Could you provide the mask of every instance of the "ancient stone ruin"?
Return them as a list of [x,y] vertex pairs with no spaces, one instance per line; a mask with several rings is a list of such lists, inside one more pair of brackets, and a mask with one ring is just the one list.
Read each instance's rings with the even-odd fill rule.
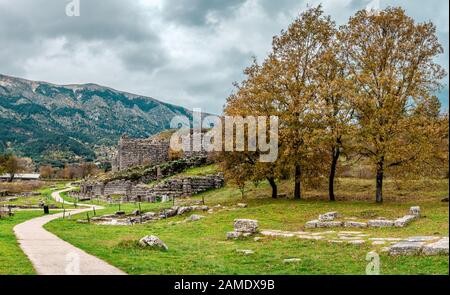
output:
[[[95,178],[87,180],[80,184],[80,191],[76,198],[87,200],[95,198],[110,201],[121,201],[125,202],[138,201],[146,202],[167,201],[179,197],[188,197],[201,192],[222,187],[224,183],[224,178],[222,173],[212,175],[169,178],[163,181],[161,179],[167,178],[193,167],[198,167],[211,163],[207,153],[203,152],[184,153],[183,158],[169,161],[169,138],[162,136],[156,136],[146,139],[131,139],[123,135],[119,142],[118,152],[113,162],[114,172],[108,174],[102,178]],[[147,185],[152,182],[156,183]]]
[[449,254],[449,238],[447,237],[442,238],[434,236],[417,236],[415,237],[410,237],[399,242],[395,244],[388,248],[389,254],[394,256],[401,255],[415,255],[422,254],[428,256],[434,255]]
[[[167,131],[148,138],[130,138],[126,135],[123,135],[120,139],[118,145],[117,152],[112,162],[112,170],[113,172],[124,170],[133,167],[147,165],[156,165],[169,161],[170,139],[171,132],[167,132]],[[186,158],[202,156],[207,156],[207,153],[204,149],[200,151],[182,151],[181,153],[183,158]],[[192,143],[193,137],[199,133],[195,133],[191,130],[189,137]],[[200,133],[200,137],[201,139],[204,133]]]
[[126,180],[116,180],[105,183],[101,182],[93,183],[85,183],[81,185],[81,194],[86,197],[91,198],[96,198],[111,201],[113,196],[120,196],[120,201],[127,202],[135,201],[148,202],[153,202],[160,201],[164,197],[172,198],[187,197],[212,189],[221,188],[224,184],[224,177],[222,173],[212,175],[179,177],[168,179],[151,186]]
[[112,162],[112,171],[119,171],[132,167],[146,165],[154,165],[166,162],[169,160],[169,145],[170,143],[168,139],[158,139],[153,137],[144,139],[132,139],[125,135],[119,139],[117,154]]
[[420,218],[420,206],[414,206],[410,208],[410,213],[402,217],[392,220],[381,218],[369,220],[366,222],[351,220],[334,220],[342,216],[337,212],[330,212],[323,214],[319,215],[319,219],[309,221],[305,224],[305,228],[311,229],[312,228],[331,228],[335,227],[358,228],[363,228],[367,227],[371,228],[392,227],[403,227],[407,226],[411,222]]
[[427,256],[440,255],[449,255],[449,238],[437,236],[417,236],[405,238],[391,237],[370,237],[370,234],[356,231],[334,231],[330,230],[321,232],[293,231],[271,230],[269,229],[260,231],[261,236],[276,238],[294,238],[318,241],[321,240],[335,244],[343,244],[362,245],[370,243],[373,247],[388,245],[380,249],[381,252],[386,252],[393,256],[404,255],[423,255]]

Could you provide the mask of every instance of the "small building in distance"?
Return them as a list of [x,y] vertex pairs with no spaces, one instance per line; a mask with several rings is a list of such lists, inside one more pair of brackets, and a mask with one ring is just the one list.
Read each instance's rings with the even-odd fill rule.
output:
[[[14,180],[39,180],[40,178],[40,174],[38,173],[19,173],[14,175]],[[10,179],[11,175],[9,174],[2,174],[4,175],[0,175],[0,181],[6,181]]]

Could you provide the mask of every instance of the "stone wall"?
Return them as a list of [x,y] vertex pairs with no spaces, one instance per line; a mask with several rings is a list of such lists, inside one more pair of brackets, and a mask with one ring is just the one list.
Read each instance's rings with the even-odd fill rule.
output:
[[118,171],[137,166],[148,165],[154,165],[166,162],[169,160],[169,148],[170,140],[158,140],[153,138],[141,139],[131,139],[126,136],[122,136],[119,141],[118,146],[118,150],[116,156],[113,160],[112,167],[113,165],[113,171]]
[[[146,167],[137,167],[117,172],[109,173],[107,177],[103,179],[103,182],[109,182],[117,180],[129,180],[133,182],[142,183],[149,183],[153,181],[168,177],[184,171],[187,169],[191,168],[204,166],[213,163],[210,158],[201,156],[203,157],[196,157],[184,158],[167,162],[162,164]],[[90,181],[99,182],[94,180],[87,180]]]
[[170,197],[191,196],[208,190],[213,189],[221,188],[224,184],[224,178],[222,173],[215,175],[201,176],[185,177],[170,179],[152,187],[151,194],[155,196],[159,196],[166,195]]
[[[136,139],[130,138],[125,135],[121,137],[119,141],[116,155],[112,161],[112,169],[114,172],[124,170],[133,167],[147,165],[155,165],[167,162],[169,160],[170,138],[163,138],[156,136],[144,139]],[[207,156],[207,152],[202,149],[202,151],[190,151],[182,152],[182,157],[186,158],[203,156]],[[190,134],[191,149],[192,149],[193,133]]]
[[80,187],[80,192],[84,197],[89,198],[99,197],[104,199],[108,199],[112,196],[121,196],[123,201],[133,201],[137,200],[151,202],[155,201],[158,197],[160,198],[165,195],[171,197],[187,197],[207,190],[221,188],[224,184],[224,180],[223,173],[219,173],[215,175],[184,177],[175,178],[166,180],[151,187],[143,184],[136,183],[126,180],[117,180],[105,183],[83,183]]

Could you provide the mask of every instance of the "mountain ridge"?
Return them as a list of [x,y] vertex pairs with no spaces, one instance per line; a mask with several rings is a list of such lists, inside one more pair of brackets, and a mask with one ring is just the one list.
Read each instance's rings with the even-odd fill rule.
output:
[[65,162],[74,162],[82,160],[92,160],[96,158],[95,148],[103,146],[114,146],[121,135],[125,133],[132,137],[142,138],[151,136],[170,127],[170,120],[177,115],[183,115],[192,118],[192,113],[183,107],[163,102],[154,98],[118,90],[93,83],[61,85],[42,81],[36,81],[0,74],[0,153],[11,151],[21,156],[27,156],[33,158],[36,162],[62,166]]

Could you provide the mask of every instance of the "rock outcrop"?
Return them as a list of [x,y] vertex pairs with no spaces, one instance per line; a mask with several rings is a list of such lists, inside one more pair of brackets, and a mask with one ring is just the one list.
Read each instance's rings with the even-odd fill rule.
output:
[[159,238],[158,237],[153,235],[149,235],[144,237],[139,240],[139,245],[143,247],[152,247],[161,249],[166,251],[169,249],[167,245]]
[[257,220],[245,219],[236,219],[234,222],[234,231],[230,232],[227,233],[227,239],[236,239],[240,237],[248,237],[258,232],[258,229],[259,225]]

